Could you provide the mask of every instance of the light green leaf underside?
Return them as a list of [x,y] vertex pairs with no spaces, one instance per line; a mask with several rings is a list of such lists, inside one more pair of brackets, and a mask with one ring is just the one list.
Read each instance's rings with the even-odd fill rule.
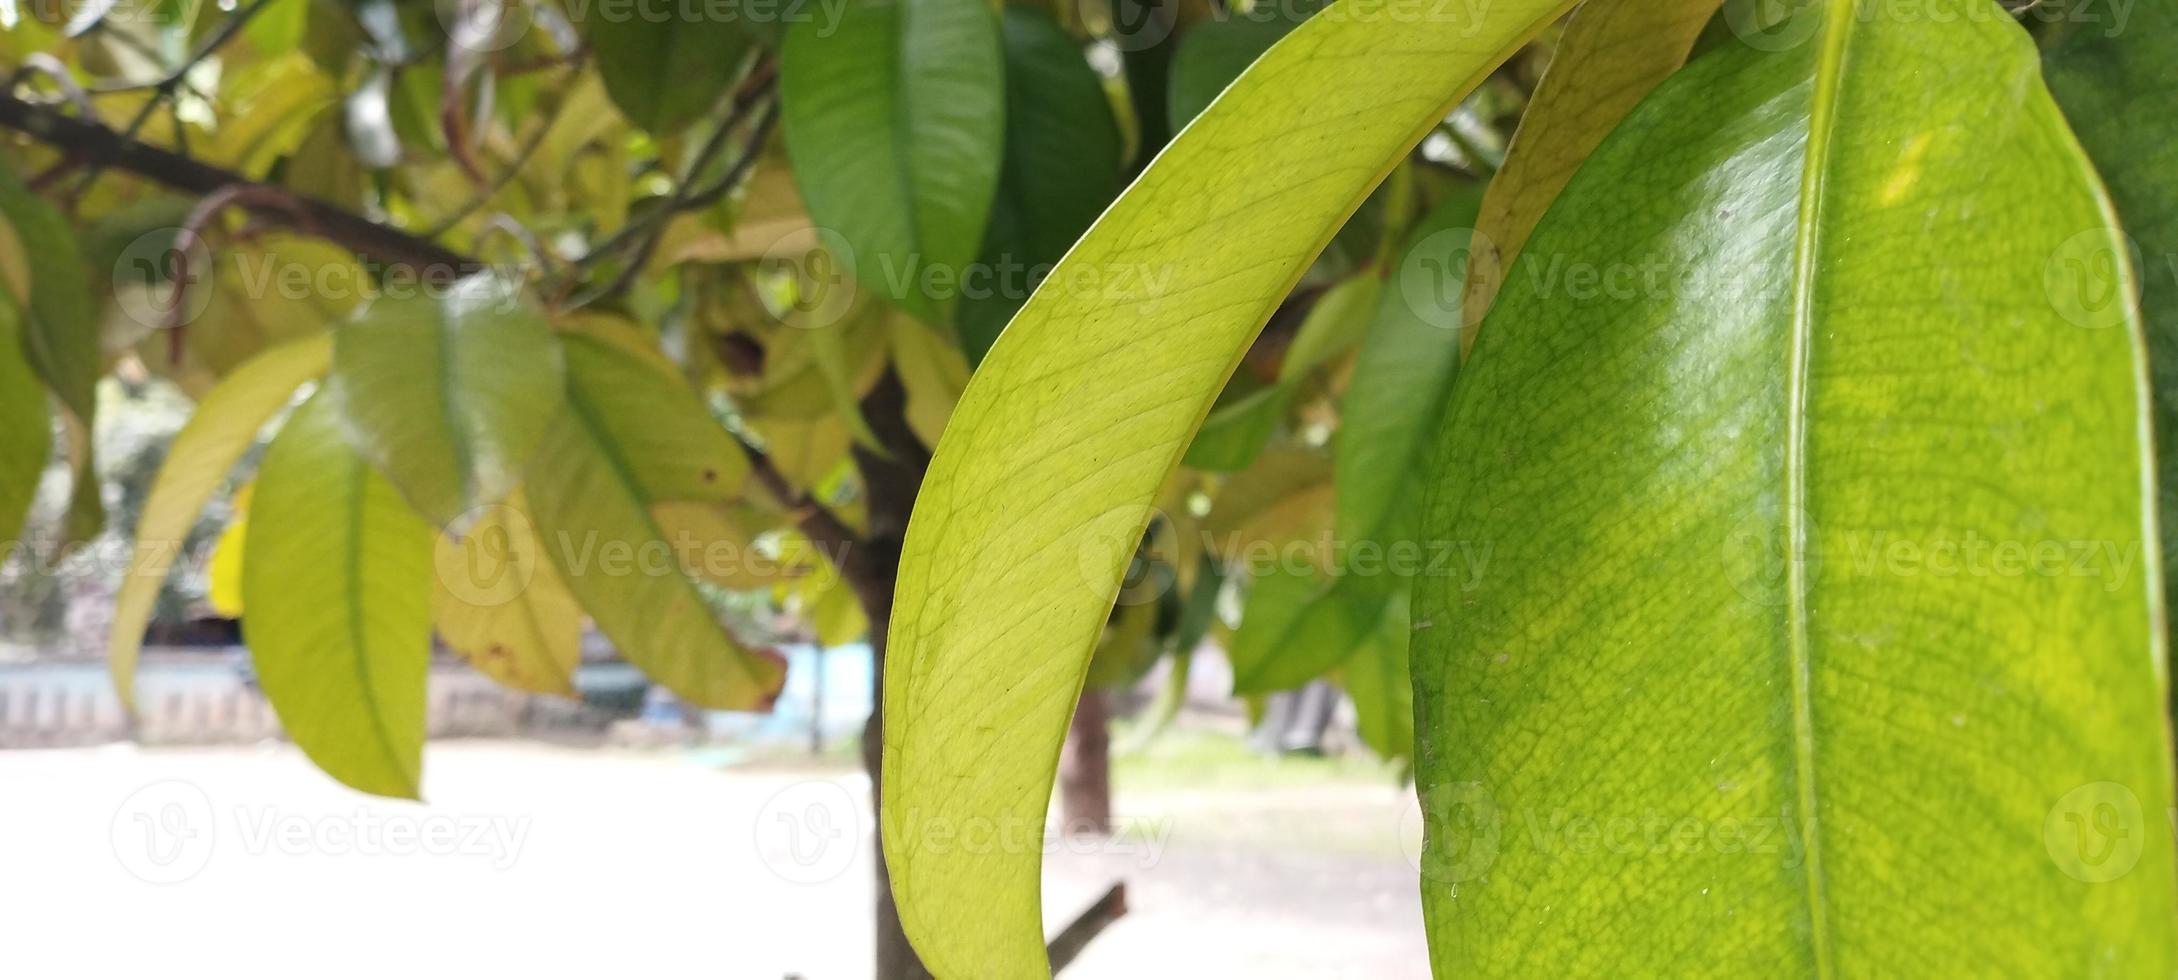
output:
[[838,233],[853,250],[852,266],[860,285],[934,325],[946,324],[953,297],[948,290],[924,288],[923,273],[955,278],[977,256],[1000,173],[1005,120],[1003,64],[997,13],[981,0],[848,0],[835,17],[802,20],[789,27],[782,53],[781,101],[784,138],[804,202],[815,225]]
[[[1305,23],[1231,86],[1091,229],[995,344],[962,397],[924,482],[906,543],[891,630],[885,708],[885,844],[906,930],[938,975],[1021,976],[1045,972],[1036,850],[972,854],[918,846],[926,830],[983,823],[1041,827],[1061,740],[1091,652],[1156,494],[1256,332],[1342,222],[1449,107],[1565,5],[1557,0],[1520,0],[1490,5],[1487,20],[1395,18],[1378,0],[1337,7]],[[1062,288],[1072,270],[1126,278],[1133,288]]]
[[1586,158],[1643,97],[1681,65],[1718,6],[1720,0],[1589,0],[1574,13],[1526,110],[1500,169],[1490,180],[1474,227],[1478,234],[1465,287],[1463,344],[1472,347],[1474,330],[1494,300],[1507,266],[1516,258],[1540,218]]
[[586,337],[570,337],[565,342],[569,382],[565,409],[540,448],[525,492],[538,534],[565,584],[626,658],[653,679],[695,704],[718,709],[753,710],[768,704],[783,681],[783,666],[775,659],[746,650],[728,634],[684,570],[683,559],[651,513],[654,503],[733,500],[748,470],[746,458],[679,380],[617,347]]
[[124,705],[133,711],[135,672],[143,638],[162,585],[206,502],[222,486],[235,463],[250,449],[264,425],[290,402],[300,385],[321,375],[329,368],[332,337],[323,335],[270,349],[235,370],[199,403],[171,446],[147,496],[137,524],[135,547],[117,595],[109,645],[109,663],[116,690]]
[[[1451,403],[1427,534],[1489,546],[1488,572],[1469,583],[1426,576],[1415,586],[1418,779],[1429,838],[1423,861],[1425,912],[1437,974],[2167,975],[2173,968],[2172,794],[2155,544],[2149,534],[2142,353],[2132,322],[2084,323],[2079,305],[2044,281],[2053,259],[2115,235],[2093,177],[2039,80],[2031,44],[1995,4],[1944,0],[1910,18],[1836,2],[1804,43],[1771,55],[1728,43],[1662,85],[1581,168],[1513,266]],[[1565,267],[1660,269],[1629,298],[1529,276],[1555,260]]]
[[427,519],[457,529],[515,488],[564,397],[563,366],[559,345],[542,315],[522,301],[511,285],[484,274],[463,281],[443,294],[379,299],[354,322],[336,331],[328,393],[354,443]]
[[415,798],[419,795],[430,645],[431,530],[386,481],[349,447],[331,404],[321,392],[294,411],[268,449],[253,491],[243,569],[244,631],[262,688],[292,741],[321,769],[352,788],[384,796]]

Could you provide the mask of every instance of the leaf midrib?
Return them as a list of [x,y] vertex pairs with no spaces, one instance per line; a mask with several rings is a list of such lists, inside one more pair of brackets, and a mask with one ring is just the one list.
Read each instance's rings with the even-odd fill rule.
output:
[[366,574],[364,550],[368,539],[368,506],[371,472],[368,463],[352,455],[345,461],[350,465],[348,523],[352,538],[347,549],[347,572],[345,584],[348,632],[353,655],[348,659],[356,675],[378,745],[393,770],[400,774],[411,796],[420,795],[420,773],[412,773],[398,751],[367,663],[371,648],[368,639],[366,610],[370,608],[363,585]]
[[[569,387],[566,400],[569,410],[588,441],[632,500],[644,528],[654,540],[664,541],[665,535],[650,510],[653,502],[632,468],[621,454],[603,420],[590,408],[578,385]],[[713,628],[726,642],[735,655],[730,661],[735,671],[754,689],[761,691],[765,684],[746,668],[741,658],[747,656],[739,644],[715,618],[709,618]],[[707,657],[691,658],[699,677],[698,689],[711,691],[712,666]],[[690,591],[695,587],[684,579],[675,584]]]
[[1813,330],[1813,291],[1820,240],[1821,213],[1847,46],[1855,23],[1854,0],[1826,0],[1819,29],[1821,47],[1816,64],[1796,217],[1790,345],[1786,380],[1784,514],[1787,547],[1785,605],[1793,728],[1793,756],[1799,816],[1805,828],[1804,879],[1808,906],[1809,940],[1816,977],[1833,976],[1830,960],[1818,804],[1806,582],[1807,515],[1806,406],[1808,363]]

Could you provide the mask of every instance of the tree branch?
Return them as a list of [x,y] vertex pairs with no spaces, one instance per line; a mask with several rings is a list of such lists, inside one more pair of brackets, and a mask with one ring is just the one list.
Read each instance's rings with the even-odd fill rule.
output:
[[0,92],[0,127],[16,130],[88,164],[128,172],[181,192],[201,196],[224,193],[236,195],[236,204],[262,220],[300,230],[345,246],[367,261],[437,275],[466,275],[484,269],[484,264],[434,242],[367,219],[330,202],[259,181],[136,140],[95,121],[72,117],[54,108]]

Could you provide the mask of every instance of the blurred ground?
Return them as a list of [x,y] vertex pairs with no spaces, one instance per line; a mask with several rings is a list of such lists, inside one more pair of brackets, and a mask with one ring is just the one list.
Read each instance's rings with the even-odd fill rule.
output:
[[[448,740],[427,748],[426,805],[364,798],[331,782],[290,747],[144,750],[133,747],[0,752],[0,975],[121,975],[122,971],[229,978],[426,976],[852,978],[868,975],[870,882],[864,780],[839,761],[751,764],[722,769],[704,752],[632,752]],[[1117,763],[1115,805],[1121,833],[1111,843],[1049,847],[1045,911],[1054,931],[1117,879],[1128,880],[1131,913],[1090,945],[1067,978],[1222,977],[1425,977],[1427,968],[1411,854],[1416,833],[1410,794],[1382,770],[1357,761],[1256,759],[1226,737],[1180,733]]]

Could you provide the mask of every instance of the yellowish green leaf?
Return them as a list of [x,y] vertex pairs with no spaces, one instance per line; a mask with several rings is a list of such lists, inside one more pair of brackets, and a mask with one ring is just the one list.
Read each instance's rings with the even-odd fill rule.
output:
[[321,392],[293,413],[267,451],[255,485],[244,562],[245,635],[260,684],[290,738],[321,769],[351,787],[373,794],[414,799],[419,795],[430,645],[431,528],[417,517],[392,486],[347,444],[337,414]]
[[[923,484],[904,552],[890,634],[885,696],[884,842],[904,926],[926,963],[940,976],[1045,974],[1038,847],[989,854],[923,846],[928,831],[976,822],[1042,828],[1060,745],[1093,648],[1157,494],[1255,334],[1331,237],[1391,169],[1485,75],[1568,5],[1562,0],[1506,0],[1488,6],[1481,19],[1388,17],[1388,0],[1350,0],[1303,25],[1263,56],[1181,135],[1087,233],[996,342],[964,393]],[[1072,275],[1096,275],[1102,289],[1067,288]]]

